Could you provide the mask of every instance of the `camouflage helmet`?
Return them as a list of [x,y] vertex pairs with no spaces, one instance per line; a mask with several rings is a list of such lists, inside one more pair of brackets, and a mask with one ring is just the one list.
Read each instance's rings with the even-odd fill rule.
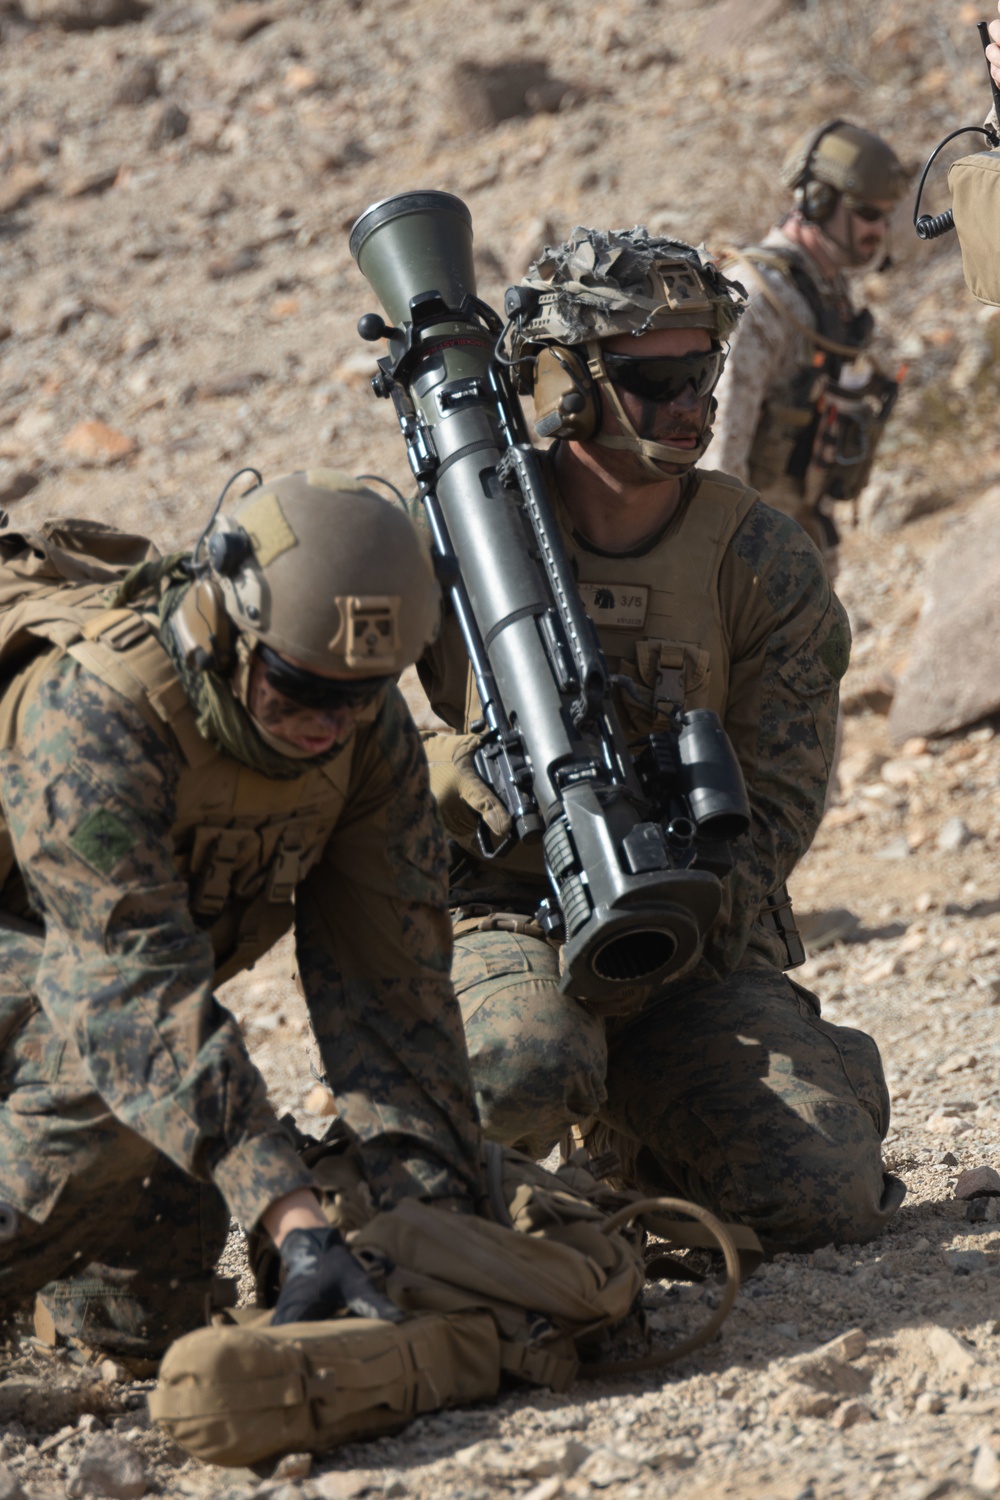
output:
[[519,286],[538,292],[537,303],[516,321],[511,340],[515,358],[526,344],[581,344],[625,333],[639,334],[659,328],[703,328],[720,342],[730,336],[744,308],[743,288],[727,278],[693,246],[669,238],[651,236],[643,225],[629,230],[603,231],[578,227],[566,242],[554,248],[546,246],[541,257],[531,266]]
[[[518,389],[535,397],[535,427],[540,436],[592,441],[605,448],[630,450],[644,467],[662,479],[666,464],[677,474],[691,467],[709,446],[716,403],[713,396],[707,405],[697,447],[654,441],[636,430],[607,371],[602,340],[626,334],[640,336],[655,330],[702,330],[721,354],[743,311],[746,292],[692,246],[674,239],[651,236],[643,225],[629,230],[607,231],[577,228],[567,242],[555,248],[547,247],[518,287],[508,290],[504,308],[512,321],[511,350]],[[605,420],[608,409],[613,413],[618,431]]]
[[241,632],[317,673],[335,672],[362,678],[395,675],[418,659],[437,630],[440,596],[429,553],[407,514],[348,474],[317,468],[292,474],[256,488],[243,498],[230,515],[216,520],[206,537],[208,564],[222,592],[225,611]]
[[787,157],[782,170],[782,180],[790,189],[806,191],[811,181],[822,183],[858,202],[898,201],[906,191],[910,175],[888,143],[876,134],[843,120],[832,120],[799,140]]

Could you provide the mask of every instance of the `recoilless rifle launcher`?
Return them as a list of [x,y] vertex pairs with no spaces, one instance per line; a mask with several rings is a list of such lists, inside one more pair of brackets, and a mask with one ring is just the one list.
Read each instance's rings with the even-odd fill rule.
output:
[[482,739],[475,756],[476,770],[510,812],[512,832],[499,846],[491,846],[484,826],[476,836],[481,855],[501,857],[514,842],[540,842],[553,895],[542,902],[537,918],[548,933],[563,937],[562,990],[585,999],[611,999],[625,987],[659,983],[695,958],[720,908],[721,878],[733,865],[728,842],[748,831],[750,816],[741,770],[717,715],[707,709],[677,714],[670,733],[651,734],[634,760],[611,702],[612,678],[592,622],[583,607],[537,454],[531,445],[502,344],[514,320],[529,311],[530,289],[513,287],[504,300],[508,323],[475,294],[471,216],[463,201],[445,192],[403,193],[370,206],[351,228],[350,250],[391,322],[369,312],[357,324],[362,338],[389,342],[372,383],[376,395],[392,399],[431,530],[437,564],[464,636],[482,708]]

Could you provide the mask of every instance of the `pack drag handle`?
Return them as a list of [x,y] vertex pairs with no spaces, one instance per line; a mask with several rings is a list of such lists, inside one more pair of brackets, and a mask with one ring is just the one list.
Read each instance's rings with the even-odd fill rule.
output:
[[[695,1219],[707,1229],[723,1254],[726,1266],[726,1286],[719,1306],[702,1328],[667,1350],[632,1360],[606,1361],[580,1366],[579,1378],[596,1379],[655,1370],[680,1359],[706,1344],[714,1337],[731,1311],[740,1286],[741,1277],[738,1251],[729,1230],[708,1210],[696,1204],[675,1198],[658,1197],[639,1200],[620,1209],[601,1226],[601,1233],[608,1235],[642,1215],[666,1213]],[[670,1224],[657,1225],[657,1232],[670,1233]],[[675,1226],[683,1237],[683,1221]]]

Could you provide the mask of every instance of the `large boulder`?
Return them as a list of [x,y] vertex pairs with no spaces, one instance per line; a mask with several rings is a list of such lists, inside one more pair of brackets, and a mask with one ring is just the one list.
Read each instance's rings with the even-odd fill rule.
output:
[[911,737],[941,735],[1000,711],[1000,485],[984,494],[972,510],[942,541],[928,565],[924,607],[915,630],[907,663],[898,684],[889,717],[889,733],[896,744]]

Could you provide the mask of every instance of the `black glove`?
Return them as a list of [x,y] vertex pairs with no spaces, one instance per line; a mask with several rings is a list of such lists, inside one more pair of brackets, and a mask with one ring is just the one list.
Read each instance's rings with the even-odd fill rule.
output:
[[279,1253],[286,1276],[271,1321],[271,1326],[330,1318],[345,1307],[354,1316],[398,1322],[405,1316],[386,1296],[379,1292],[344,1243],[338,1230],[331,1226],[290,1230],[282,1242]]

